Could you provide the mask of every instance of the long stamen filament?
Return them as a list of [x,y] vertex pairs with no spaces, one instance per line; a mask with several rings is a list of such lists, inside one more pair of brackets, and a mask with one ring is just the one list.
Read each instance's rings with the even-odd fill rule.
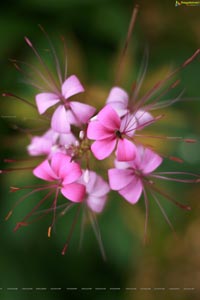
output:
[[64,255],[65,255],[66,252],[73,234],[75,227],[77,223],[81,208],[81,205],[79,205],[76,212],[73,222],[71,226],[69,234],[65,244],[62,250],[61,254]]

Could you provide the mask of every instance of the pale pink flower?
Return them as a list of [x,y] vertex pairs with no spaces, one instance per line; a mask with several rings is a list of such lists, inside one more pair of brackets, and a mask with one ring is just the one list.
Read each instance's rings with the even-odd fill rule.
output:
[[72,154],[70,153],[70,148],[71,146],[76,144],[77,143],[77,139],[75,137],[71,132],[67,133],[58,133],[51,129],[50,129],[41,136],[36,136],[32,137],[31,142],[27,147],[27,148],[29,155],[34,156],[46,155],[50,159],[51,155],[57,152],[63,152],[61,153]]
[[91,147],[91,150],[97,159],[101,160],[109,156],[113,151],[116,147],[116,156],[119,161],[125,161],[134,160],[136,153],[136,148],[134,144],[129,140],[134,134],[135,130],[135,119],[131,116],[126,116],[121,120],[115,110],[109,105],[107,105],[99,112],[95,120],[93,120],[88,124],[87,135],[89,139],[95,140]]
[[55,187],[59,188],[63,196],[68,199],[74,202],[80,202],[83,200],[85,193],[85,186],[76,181],[81,177],[82,173],[80,166],[76,163],[71,161],[71,157],[61,153],[57,153],[52,156],[51,161],[45,160],[38,166],[33,170],[33,174],[37,177],[50,182],[55,182]]
[[121,88],[119,87],[113,87],[110,92],[106,101],[106,104],[110,105],[118,114],[121,117],[125,116],[127,113],[132,114],[133,117],[135,117],[137,124],[137,130],[141,129],[146,126],[150,124],[151,124],[154,119],[152,115],[147,111],[144,109],[139,107],[135,110],[134,111],[134,107],[131,106],[129,96],[127,92]]
[[145,181],[148,180],[148,176],[156,169],[159,167],[163,160],[160,156],[148,148],[144,148],[140,146],[137,150],[135,160],[127,162],[116,162],[116,168],[111,169],[108,171],[109,181],[110,186],[112,190],[118,191],[120,195],[122,195],[126,200],[132,204],[135,204],[140,198],[144,188]]
[[119,87],[113,87],[110,91],[110,92],[106,101],[106,104],[110,105],[116,111],[121,118],[123,116],[130,111],[128,109],[128,104],[129,98],[128,94],[126,91]]
[[97,213],[99,213],[103,211],[107,198],[107,194],[109,193],[110,189],[110,188],[107,182],[100,176],[96,173],[95,172],[86,170],[83,175],[82,178],[82,182],[85,184],[86,188],[86,193],[85,200],[89,208],[93,211]]
[[94,113],[96,109],[89,105],[75,101],[69,101],[68,99],[73,96],[84,91],[84,89],[78,78],[74,75],[69,76],[64,82],[61,87],[61,93],[53,92],[48,92],[40,93],[36,95],[36,102],[38,109],[39,113],[42,114],[49,108],[59,103],[59,105],[54,112],[52,117],[51,124],[52,129],[58,132],[65,133],[70,132],[70,124],[73,124],[79,126],[83,124],[87,123]]

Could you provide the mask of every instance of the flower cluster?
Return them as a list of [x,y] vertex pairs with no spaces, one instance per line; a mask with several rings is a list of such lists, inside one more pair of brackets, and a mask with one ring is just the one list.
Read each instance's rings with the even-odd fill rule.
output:
[[[40,117],[45,116],[49,126],[45,132],[37,136],[32,136],[26,152],[32,157],[43,160],[33,168],[32,173],[41,182],[35,189],[24,196],[20,201],[36,192],[43,191],[49,191],[24,219],[16,225],[15,230],[30,223],[33,216],[43,203],[53,195],[53,201],[44,213],[53,211],[53,219],[48,231],[48,237],[55,223],[59,197],[64,198],[64,212],[72,205],[85,206],[92,214],[103,212],[108,198],[108,194],[111,190],[116,191],[121,195],[123,199],[134,205],[143,197],[146,205],[146,229],[147,224],[149,196],[155,199],[164,215],[167,222],[171,224],[160,204],[157,193],[183,208],[190,209],[190,207],[177,202],[169,195],[160,189],[157,183],[157,179],[166,180],[172,180],[180,182],[199,182],[199,175],[185,172],[155,172],[163,163],[164,157],[156,152],[153,146],[146,146],[142,141],[142,131],[151,125],[159,121],[164,115],[155,113],[156,109],[161,109],[177,101],[178,98],[159,102],[161,96],[178,84],[177,80],[171,83],[174,74],[192,62],[200,52],[198,49],[192,56],[183,63],[181,67],[156,84],[142,96],[138,96],[144,75],[136,84],[134,90],[129,94],[120,86],[112,86],[101,110],[97,112],[95,107],[75,100],[73,96],[79,97],[79,93],[84,93],[85,89],[77,76],[73,75],[63,77],[58,66],[58,82],[49,71],[44,62],[45,74],[39,73],[41,82],[45,83],[46,88],[40,89],[36,92],[35,99],[36,106]],[[109,158],[110,167],[101,174],[91,165],[95,166],[94,160],[102,160]],[[38,57],[42,60],[37,51],[27,37],[26,42],[34,51]],[[177,138],[173,138],[185,142],[194,142],[193,140]],[[66,251],[71,233],[70,234],[62,253]],[[72,230],[79,213],[78,208]],[[20,189],[12,187],[12,192]],[[4,94],[4,96],[12,96],[12,94]]]

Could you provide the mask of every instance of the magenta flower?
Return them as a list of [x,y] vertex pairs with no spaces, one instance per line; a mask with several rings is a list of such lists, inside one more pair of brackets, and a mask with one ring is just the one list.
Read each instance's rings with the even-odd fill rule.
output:
[[135,124],[136,120],[131,116],[126,116],[121,120],[115,110],[109,105],[107,105],[98,113],[97,118],[89,123],[87,131],[87,137],[90,139],[97,140],[91,145],[91,150],[97,159],[101,160],[109,156],[113,151],[116,147],[117,160],[122,161],[129,161],[134,159],[136,154],[136,148],[134,144],[128,140],[134,135],[135,129]]
[[74,101],[67,100],[72,96],[73,96],[84,91],[84,89],[79,80],[75,75],[72,75],[66,79],[62,85],[60,93],[54,92],[56,93],[48,92],[40,93],[36,95],[36,102],[39,113],[42,114],[49,108],[56,104],[61,103],[54,112],[52,117],[51,124],[52,129],[58,132],[65,133],[70,132],[70,124],[73,124],[79,126],[88,122],[88,121],[92,116],[96,110],[92,106],[82,103]]
[[135,160],[128,162],[116,162],[116,168],[108,170],[109,182],[111,189],[119,192],[119,194],[123,196],[126,200],[132,204],[134,204],[138,201],[141,196],[144,186],[145,182],[150,174],[157,168],[159,167],[163,160],[160,156],[148,148],[138,147],[138,148]]
[[63,196],[68,199],[74,202],[80,202],[83,200],[85,193],[85,186],[76,181],[81,177],[82,173],[80,166],[76,163],[71,161],[71,157],[65,155],[61,153],[57,153],[52,156],[51,161],[45,160],[38,166],[33,170],[33,174],[37,177],[50,182],[55,182],[54,188],[55,187],[59,188]]
[[86,188],[86,193],[85,200],[90,209],[95,212],[98,213],[102,212],[104,208],[107,199],[107,195],[110,190],[108,183],[103,180],[101,176],[97,175],[95,172],[86,170],[83,175],[83,183],[85,184]]

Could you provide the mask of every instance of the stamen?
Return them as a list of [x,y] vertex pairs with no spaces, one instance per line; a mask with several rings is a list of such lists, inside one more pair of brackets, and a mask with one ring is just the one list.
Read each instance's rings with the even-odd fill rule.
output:
[[8,163],[19,163],[23,162],[30,161],[37,159],[38,158],[32,157],[30,157],[26,159],[20,159],[20,160],[8,158],[3,159],[3,162]]
[[64,246],[61,253],[63,255],[65,255],[67,250],[72,237],[72,235],[73,233],[78,220],[79,215],[80,213],[81,205],[79,205],[74,218],[72,225],[70,229],[70,231],[68,237]]
[[96,238],[99,245],[102,256],[102,258],[103,258],[105,262],[106,260],[106,256],[102,240],[101,235],[101,234],[97,220],[96,216],[92,211],[88,211],[89,218],[94,232]]
[[180,208],[185,210],[189,210],[187,211],[191,210],[191,207],[187,205],[183,205],[183,204],[178,202],[175,200],[170,196],[166,193],[159,189],[160,188],[155,187],[155,185],[149,185],[152,190],[160,194],[166,199],[173,203]]
[[195,139],[185,139],[183,140],[187,143],[196,143],[198,141]]
[[7,221],[11,216],[13,212],[12,210],[10,211],[9,212],[5,218],[5,221]]
[[139,9],[139,5],[136,4],[133,10],[131,20],[129,26],[128,32],[126,38],[124,48],[122,50],[121,56],[120,56],[118,68],[116,76],[115,84],[116,86],[119,81],[122,73],[124,63],[124,59],[127,51],[128,46],[130,41],[131,35],[133,31],[137,16]]
[[[200,49],[198,49],[191,57],[184,62],[181,66],[176,69],[165,78],[162,80],[157,82],[142,98],[138,101],[139,105],[139,107],[142,107],[144,103],[148,101],[155,95],[156,91],[166,84],[171,78],[183,68],[184,68],[189,64],[199,55],[200,51]],[[171,89],[175,88],[180,82],[181,81],[177,80],[172,84],[159,95],[155,101],[154,99],[154,104],[165,94]]]
[[[157,179],[162,179],[170,181],[178,182],[189,183],[198,183],[200,180],[200,175],[198,174],[187,172],[158,172],[151,174],[150,177],[159,178]],[[185,179],[170,177],[164,175],[185,175],[195,177],[195,179]]]
[[148,61],[149,53],[147,50],[147,48],[145,48],[145,50],[142,62],[139,73],[137,82],[135,84],[135,88],[133,90],[133,95],[131,97],[130,102],[130,108],[132,108],[132,110],[137,111],[137,108],[134,108],[134,105],[139,93],[141,88],[146,75],[148,65]]
[[180,159],[182,158],[171,156],[169,156],[169,159],[176,162],[181,163],[185,162],[183,161],[185,160]]
[[56,68],[57,73],[60,84],[61,86],[63,82],[62,76],[60,64],[58,58],[54,47],[52,43],[50,38],[49,37],[47,33],[41,25],[40,24],[38,25],[41,30],[46,37],[49,43],[53,56],[55,62]]
[[35,74],[37,78],[41,78],[44,83],[47,84],[48,88],[53,91],[52,88],[52,84],[45,78],[47,77],[43,75],[42,72],[39,71],[39,69],[35,68],[33,65],[23,61],[14,59],[10,59],[10,60],[14,65],[15,68],[23,74],[24,74],[26,79],[25,82],[25,83],[29,83],[32,86],[39,90],[43,91],[44,88],[41,86],[35,83],[30,75],[25,72],[17,63],[18,63],[27,67],[32,70]]
[[197,141],[198,140],[192,139],[186,139],[182,137],[176,137],[164,136],[148,135],[144,134],[146,135],[142,134],[134,134],[134,137],[140,137],[151,138],[156,139],[167,140],[176,141],[180,142],[180,141],[188,143],[196,143]]
[[57,203],[59,192],[59,188],[57,187],[54,200],[52,205],[53,211],[53,218],[52,223],[50,227],[53,228],[54,225],[56,220],[56,209]]
[[192,62],[200,53],[200,49],[197,49],[195,53],[188,59],[184,62],[182,66],[183,68]]
[[30,40],[25,36],[24,38],[27,44],[32,48],[33,46]]
[[[142,108],[147,109],[147,106],[149,110],[155,109],[154,108],[156,105],[157,109],[161,107],[162,107],[162,103],[163,102],[159,103],[159,100],[164,96],[172,89],[180,83],[180,80],[177,80],[168,87],[161,92],[160,93],[151,103],[146,106],[144,106],[143,105],[151,100],[153,95],[150,97],[144,100],[142,104],[140,102],[140,106],[139,107],[143,106],[144,107]],[[171,104],[172,104],[178,101],[183,93],[184,93],[184,89],[179,96],[174,100],[171,100]],[[142,100],[142,99],[138,101],[141,102]],[[165,105],[166,107],[166,102]]]
[[155,100],[151,103],[148,105],[146,105],[142,108],[147,111],[149,110],[153,111],[152,110],[162,109],[168,107],[181,100],[182,101],[184,101],[185,97],[183,100],[182,96],[184,92],[184,89],[176,98],[168,100],[163,101],[159,103],[158,104],[157,99],[155,102]]
[[[11,211],[13,211],[15,208],[17,206],[22,202],[28,197],[37,192],[51,188],[53,188],[56,186],[44,186],[46,187],[41,187],[34,190],[26,194],[17,201],[13,206],[13,207]],[[20,189],[13,187],[12,186],[12,190],[10,191],[14,192]],[[54,192],[50,191],[49,194],[50,192],[50,194]],[[30,188],[29,186],[28,188]],[[9,213],[8,214],[9,216]]]
[[65,244],[62,250],[61,254],[64,255],[65,255],[68,247],[68,244]]
[[60,94],[60,90],[57,84],[52,76],[50,71],[49,70],[49,69],[39,54],[36,49],[27,37],[25,37],[25,40],[26,42],[33,51],[41,64],[44,68],[47,73],[48,76],[55,89],[56,93]]
[[145,203],[145,221],[144,236],[144,244],[148,243],[147,242],[147,230],[149,215],[149,203],[145,188],[143,188],[143,191]]
[[34,206],[34,207],[27,215],[22,221],[23,222],[18,223],[14,229],[14,231],[18,230],[20,228],[18,227],[24,226],[29,224],[26,222],[32,215],[46,200],[46,199],[50,197],[53,193],[51,190],[50,192],[45,195],[38,204]]
[[3,93],[2,96],[5,97],[12,97],[21,101],[25,103],[33,108],[37,110],[37,109],[36,105],[33,104],[23,98],[20,97],[15,95],[16,94],[10,93]]
[[[128,129],[130,130],[126,130],[125,128],[125,134],[129,134],[128,133],[133,131],[135,130],[139,130],[139,129],[149,125],[153,124],[161,119],[166,115],[163,114],[161,115],[159,115],[153,118],[153,119],[143,123],[142,125],[138,125],[136,121],[134,122],[133,126]],[[139,136],[145,137],[143,136],[145,135],[142,135],[134,134],[134,137]],[[134,126],[135,124],[135,128]],[[153,135],[152,137],[154,137]],[[128,128],[128,125],[127,126]]]
[[156,196],[155,193],[151,192],[151,194],[153,198],[156,202],[158,206],[161,211],[161,212],[163,215],[165,220],[173,232],[175,233],[175,230],[165,211],[161,205],[160,202]]
[[67,76],[67,48],[65,39],[62,35],[61,37],[61,41],[63,42],[64,56],[64,78],[68,77]]
[[24,226],[27,226],[28,224],[28,223],[21,221],[23,222],[18,222],[13,230],[15,233],[20,227]]
[[50,225],[48,228],[48,238],[52,237],[51,236],[51,232],[52,228]]
[[12,168],[0,170],[0,173],[7,173],[17,171],[21,171],[32,170],[36,167],[34,166],[30,166],[28,167],[16,168]]
[[16,187],[10,187],[10,192],[15,192],[20,190],[20,188]]

